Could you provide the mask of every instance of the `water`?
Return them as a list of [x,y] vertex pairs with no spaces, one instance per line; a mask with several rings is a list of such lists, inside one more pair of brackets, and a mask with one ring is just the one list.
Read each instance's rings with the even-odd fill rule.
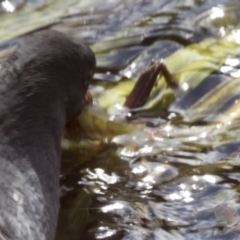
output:
[[101,86],[98,90],[98,102],[102,108],[108,110],[117,103],[122,103],[132,87],[137,76],[145,69],[152,59],[163,59],[170,71],[183,87],[187,87],[185,92],[177,93],[171,92],[173,98],[168,98],[163,94],[166,90],[163,80],[159,80],[158,86],[143,111],[134,119],[141,123],[138,132],[115,137],[109,141],[89,141],[85,139],[80,142],[63,147],[63,164],[61,178],[61,206],[57,239],[122,239],[126,240],[173,239],[240,239],[239,168],[239,79],[239,37],[237,29],[240,22],[240,1],[218,1],[204,0],[172,1],[146,0],[138,1],[108,0],[103,4],[98,1],[83,1],[79,2],[71,0],[66,2],[55,1],[37,11],[25,5],[14,12],[1,14],[0,19],[4,19],[3,26],[13,29],[1,28],[0,33],[2,38],[0,45],[2,49],[12,45],[20,35],[45,26],[65,32],[77,40],[84,39],[95,51],[98,63],[98,67],[92,87]]

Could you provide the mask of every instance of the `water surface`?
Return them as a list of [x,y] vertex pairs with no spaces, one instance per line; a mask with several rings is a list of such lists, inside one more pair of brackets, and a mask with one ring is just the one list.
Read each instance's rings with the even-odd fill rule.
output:
[[[135,118],[146,123],[139,134],[133,135],[118,136],[103,146],[87,142],[76,147],[64,147],[63,152],[63,166],[61,178],[61,207],[57,239],[122,239],[126,240],[153,239],[190,239],[239,239],[240,229],[239,180],[239,96],[238,82],[240,64],[239,59],[240,49],[239,44],[240,4],[238,0],[226,1],[203,0],[173,1],[145,0],[139,1],[127,0],[91,1],[76,1],[72,0],[32,3],[18,2],[15,8],[10,10],[3,7],[0,17],[1,25],[1,49],[5,49],[15,44],[22,35],[44,27],[49,27],[66,33],[78,41],[82,39],[90,45],[96,54],[98,66],[92,88],[101,86],[99,101],[101,104],[101,95],[111,96],[105,105],[106,110],[125,99],[109,93],[109,89],[120,87],[127,82],[134,81],[153,59],[163,59],[174,76],[187,91],[175,94],[173,103],[167,100],[163,107],[148,108]],[[172,54],[178,54],[175,59]],[[156,98],[157,93],[150,98]]]

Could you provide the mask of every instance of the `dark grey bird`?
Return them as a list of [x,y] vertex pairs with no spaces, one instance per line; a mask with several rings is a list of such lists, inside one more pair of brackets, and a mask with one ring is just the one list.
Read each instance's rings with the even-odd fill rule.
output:
[[95,69],[95,57],[90,48],[82,43],[73,42],[68,36],[56,31],[45,30],[26,37],[14,52],[2,66],[0,70],[0,240],[54,240],[59,208],[59,183],[60,161],[60,143],[65,125],[80,113],[82,101],[87,90],[88,84],[92,77]]

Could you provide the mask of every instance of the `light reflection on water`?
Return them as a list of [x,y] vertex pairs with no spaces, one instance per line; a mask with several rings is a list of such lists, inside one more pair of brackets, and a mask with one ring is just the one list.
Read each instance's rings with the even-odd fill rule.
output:
[[211,9],[210,18],[213,19],[220,18],[224,17],[224,10],[218,7],[214,7]]
[[16,9],[15,8],[12,4],[12,3],[6,0],[1,2],[3,8],[8,12],[12,12]]
[[[96,157],[89,163],[89,169],[82,174],[80,179],[88,179],[85,188],[93,194],[94,203],[90,205],[88,223],[82,234],[88,239],[198,239],[237,239],[239,231],[239,215],[238,192],[237,187],[239,183],[237,176],[239,169],[235,167],[239,161],[237,157],[228,159],[227,146],[221,144],[219,137],[222,133],[231,136],[232,132],[225,133],[226,129],[222,123],[208,126],[181,127],[167,124],[160,127],[164,130],[157,131],[152,135],[153,139],[149,138],[143,139],[133,146],[129,140],[127,145],[118,146],[115,150]],[[136,137],[131,141],[136,143]],[[87,185],[92,182],[92,187]]]

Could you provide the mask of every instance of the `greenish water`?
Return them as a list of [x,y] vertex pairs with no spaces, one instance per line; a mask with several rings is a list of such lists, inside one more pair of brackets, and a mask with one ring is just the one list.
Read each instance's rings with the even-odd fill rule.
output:
[[[239,100],[240,96],[239,77],[240,36],[239,32],[240,16],[240,1],[225,1],[203,0],[173,1],[147,0],[137,1],[129,0],[89,1],[72,1],[53,1],[41,6],[24,5],[15,11],[1,13],[0,48],[4,49],[16,42],[11,39],[17,38],[21,35],[46,26],[66,33],[79,42],[81,38],[90,45],[96,54],[98,66],[92,86],[92,91],[98,91],[96,98],[101,107],[111,113],[116,103],[122,103],[134,84],[134,80],[148,65],[152,59],[163,59],[170,71],[181,86],[183,91],[163,95],[167,90],[161,79],[158,86],[143,110],[135,118],[134,124],[139,126],[137,132],[115,136],[107,141],[105,132],[93,137],[94,142],[82,141],[63,146],[63,164],[61,177],[61,206],[58,230],[56,240],[71,239],[122,239],[126,240],[153,239],[184,239],[188,240],[197,239],[240,239],[239,168],[239,132]],[[90,126],[98,132],[98,126]]]

